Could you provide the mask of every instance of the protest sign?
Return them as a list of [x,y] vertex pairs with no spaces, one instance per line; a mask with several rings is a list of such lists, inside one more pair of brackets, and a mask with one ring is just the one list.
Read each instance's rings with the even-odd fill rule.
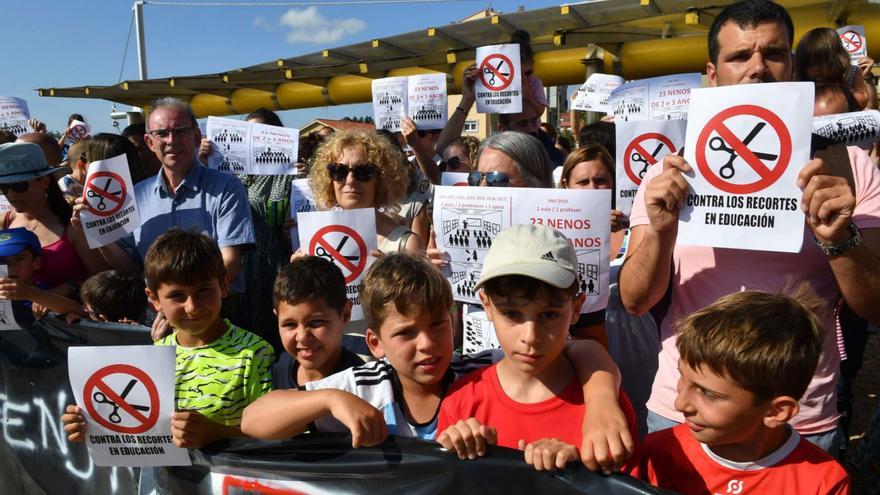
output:
[[317,211],[317,207],[314,200],[314,195],[309,184],[309,178],[291,180],[291,193],[289,203],[289,215],[293,222],[290,228],[291,247],[292,251],[296,251],[300,246],[299,239],[299,232],[297,220],[297,214]]
[[859,60],[867,56],[867,46],[865,34],[865,29],[863,25],[849,25],[836,29],[842,45],[850,57],[851,65],[858,65]]
[[26,101],[16,97],[4,96],[0,96],[0,130],[6,130],[17,136],[27,133],[31,131],[28,121],[30,117],[28,106]]
[[2,214],[13,209],[12,205],[11,205],[4,195],[0,195],[0,214]]
[[468,186],[468,173],[460,172],[443,172],[441,175],[441,181],[440,185],[447,186]]
[[496,235],[511,225],[524,224],[546,225],[557,229],[571,241],[578,255],[580,288],[587,296],[582,312],[592,312],[605,307],[608,297],[611,190],[501,188],[436,186],[433,212],[437,246],[450,255],[450,282],[455,300],[479,305],[479,300],[474,288],[478,280],[484,259]]
[[476,51],[476,62],[479,72],[479,76],[475,82],[475,88],[477,111],[481,113],[517,113],[522,112],[522,81],[520,55],[520,46],[516,44],[504,44],[478,47]]
[[588,77],[586,81],[581,85],[573,102],[572,109],[576,110],[608,113],[612,112],[609,103],[609,98],[614,89],[615,89],[624,83],[624,79],[620,76],[597,73],[594,73]]
[[370,253],[377,249],[376,219],[373,207],[364,209],[320,211],[297,214],[300,247],[306,254],[322,257],[334,263],[342,270],[347,286],[347,296],[352,302],[352,321],[362,320],[363,316],[358,291],[358,287],[373,259]]
[[78,120],[74,120],[70,122],[67,133],[67,137],[65,144],[68,146],[80,140],[90,136],[90,126],[86,123]]
[[83,191],[83,203],[86,207],[79,214],[89,247],[93,249],[112,243],[132,232],[139,227],[140,220],[126,154],[122,154],[111,158],[90,163]]
[[463,327],[462,354],[471,354],[480,352],[489,349],[495,349],[500,348],[500,344],[495,333],[494,326],[487,316],[481,305],[475,305],[465,304],[462,309],[463,317]]
[[408,116],[415,122],[416,128],[421,130],[442,129],[447,121],[447,102],[446,73],[431,73],[411,76],[376,79],[371,82],[374,119],[377,129],[383,129],[393,132],[400,131],[403,118]]
[[406,107],[407,103],[407,77],[393,77],[373,80],[371,84],[374,119],[377,129],[383,129],[393,132],[400,131],[403,118],[407,115]]
[[[0,331],[13,330],[19,330],[21,328],[15,320],[12,305],[12,300],[4,299],[0,301]],[[8,266],[0,264],[0,278],[8,278]],[[4,236],[8,236],[11,234],[0,234],[0,237]]]
[[687,119],[690,91],[701,86],[701,76],[698,72],[666,76],[662,76],[634,81],[622,85],[613,90],[609,98],[609,105],[617,123],[629,121],[660,120],[672,120]]
[[146,346],[69,347],[68,352],[68,371],[74,396],[87,421],[86,444],[91,457],[97,466],[170,466],[191,464],[187,450],[173,446],[171,434],[171,416],[175,409],[174,395],[175,385],[175,348],[171,346]]
[[693,170],[687,175],[690,188],[679,217],[678,244],[782,252],[799,252],[803,241],[804,215],[800,208],[801,190],[796,186],[797,175],[810,158],[810,126],[812,107],[802,102],[813,102],[813,84],[809,82],[771,83],[700,89],[693,92],[686,136],[685,158]]
[[832,142],[861,147],[868,150],[875,142],[880,141],[880,111],[874,110],[813,117],[812,126],[813,133],[831,140]]
[[235,174],[258,175],[293,175],[297,172],[293,165],[298,159],[299,130],[210,116],[207,121],[206,134],[213,143],[212,153],[207,160],[209,168]]
[[653,120],[649,121],[620,122],[615,124],[616,136],[616,157],[615,208],[629,216],[637,190],[649,167],[662,161],[666,155],[676,153],[684,144],[687,120]]

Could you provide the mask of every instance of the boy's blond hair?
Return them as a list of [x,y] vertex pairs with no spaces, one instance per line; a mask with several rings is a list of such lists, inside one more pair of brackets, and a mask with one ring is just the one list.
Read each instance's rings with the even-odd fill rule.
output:
[[791,290],[777,294],[755,291],[740,292],[724,296],[711,305],[690,315],[678,324],[677,346],[682,360],[695,369],[703,365],[716,374],[733,380],[736,384],[754,394],[756,404],[782,396],[789,396],[798,399],[803,395],[814,374],[822,349],[823,329],[815,313],[822,305],[808,284],[804,283]]
[[368,327],[377,333],[383,322],[391,304],[400,315],[411,317],[424,312],[439,320],[444,313],[448,314],[452,305],[452,291],[446,278],[426,258],[403,253],[384,255],[372,264],[359,288],[362,307]]

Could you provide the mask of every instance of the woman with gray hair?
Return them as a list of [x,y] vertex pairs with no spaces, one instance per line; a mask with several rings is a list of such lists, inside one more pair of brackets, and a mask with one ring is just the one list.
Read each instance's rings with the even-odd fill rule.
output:
[[553,188],[549,156],[539,140],[528,134],[508,131],[492,135],[483,141],[480,146],[478,156],[477,169],[469,174],[468,181],[470,186],[549,188]]

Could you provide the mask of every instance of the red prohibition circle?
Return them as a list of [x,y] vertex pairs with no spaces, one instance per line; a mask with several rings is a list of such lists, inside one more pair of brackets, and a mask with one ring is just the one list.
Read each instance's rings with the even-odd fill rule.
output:
[[[121,176],[115,173],[106,171],[97,172],[89,176],[83,190],[83,200],[88,211],[98,216],[105,217],[112,215],[121,209],[125,201],[127,194],[125,181]],[[121,192],[118,197],[109,193],[94,182],[100,178],[109,178],[115,180],[120,184]],[[103,211],[92,206],[88,199],[90,194],[94,197],[99,196],[104,200],[115,204],[115,206]]]
[[677,149],[669,138],[662,134],[653,132],[643,134],[633,139],[627,147],[624,153],[624,169],[627,175],[636,185],[640,185],[642,180],[633,170],[631,162],[632,152],[637,152],[648,162],[649,166],[655,164],[658,160],[651,155],[640,143],[650,139],[655,139],[666,145],[670,153],[676,153]]
[[[480,66],[480,77],[483,84],[486,88],[495,91],[500,91],[505,89],[513,82],[515,75],[515,69],[510,59],[506,56],[500,53],[490,54],[490,55],[483,59]],[[497,68],[491,65],[490,61],[495,59],[499,59],[507,64],[510,69],[510,73],[507,77],[507,79],[499,73]],[[503,84],[495,86],[491,85],[486,81],[485,74],[486,69],[490,70],[496,78],[499,78]]]
[[[100,369],[91,375],[84,385],[83,393],[84,407],[91,417],[100,425],[110,430],[121,433],[138,434],[146,432],[155,425],[159,417],[160,409],[158,389],[153,381],[143,370],[127,364],[113,364]],[[110,374],[124,374],[129,375],[143,383],[148,393],[150,401],[150,409],[149,416],[145,417],[116,394],[102,379]],[[97,413],[94,406],[93,395],[96,388],[108,398],[114,402],[127,413],[141,422],[140,426],[125,427],[111,422]]]
[[[345,278],[346,284],[351,283],[357,279],[365,269],[367,261],[367,250],[366,245],[360,234],[350,227],[341,225],[329,225],[318,230],[311,239],[309,250],[310,254],[315,255],[316,249],[320,247],[333,257],[333,261],[337,264],[347,269],[350,273]],[[360,257],[357,264],[353,263],[335,249],[324,237],[326,234],[335,232],[341,233],[349,236],[356,243]]]
[[[862,38],[860,34],[854,31],[847,31],[840,36],[842,41],[850,45],[852,49],[845,47],[848,52],[853,53],[859,50],[862,46]],[[849,34],[854,36],[851,38],[847,37]]]
[[[722,191],[733,194],[751,194],[762,190],[776,182],[785,171],[791,158],[792,146],[791,136],[784,122],[774,113],[766,108],[755,105],[738,105],[725,109],[716,115],[706,123],[696,142],[695,148],[697,165],[703,177],[713,186]],[[755,182],[744,184],[730,183],[716,175],[709,165],[706,156],[709,139],[713,132],[719,132],[719,129],[726,134],[733,135],[723,122],[728,119],[741,115],[750,115],[765,120],[776,133],[780,142],[780,148],[775,167],[771,169],[765,165],[737,138],[732,143],[722,137],[726,143],[734,149],[739,157],[755,171],[761,178]]]

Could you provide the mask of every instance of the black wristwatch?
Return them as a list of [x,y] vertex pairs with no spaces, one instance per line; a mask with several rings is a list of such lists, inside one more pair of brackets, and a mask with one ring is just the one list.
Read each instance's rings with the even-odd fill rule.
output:
[[828,245],[824,244],[814,237],[814,240],[816,244],[827,256],[832,257],[841,255],[861,245],[862,241],[862,235],[859,229],[854,223],[850,222],[848,228],[852,235],[849,239],[843,242]]

